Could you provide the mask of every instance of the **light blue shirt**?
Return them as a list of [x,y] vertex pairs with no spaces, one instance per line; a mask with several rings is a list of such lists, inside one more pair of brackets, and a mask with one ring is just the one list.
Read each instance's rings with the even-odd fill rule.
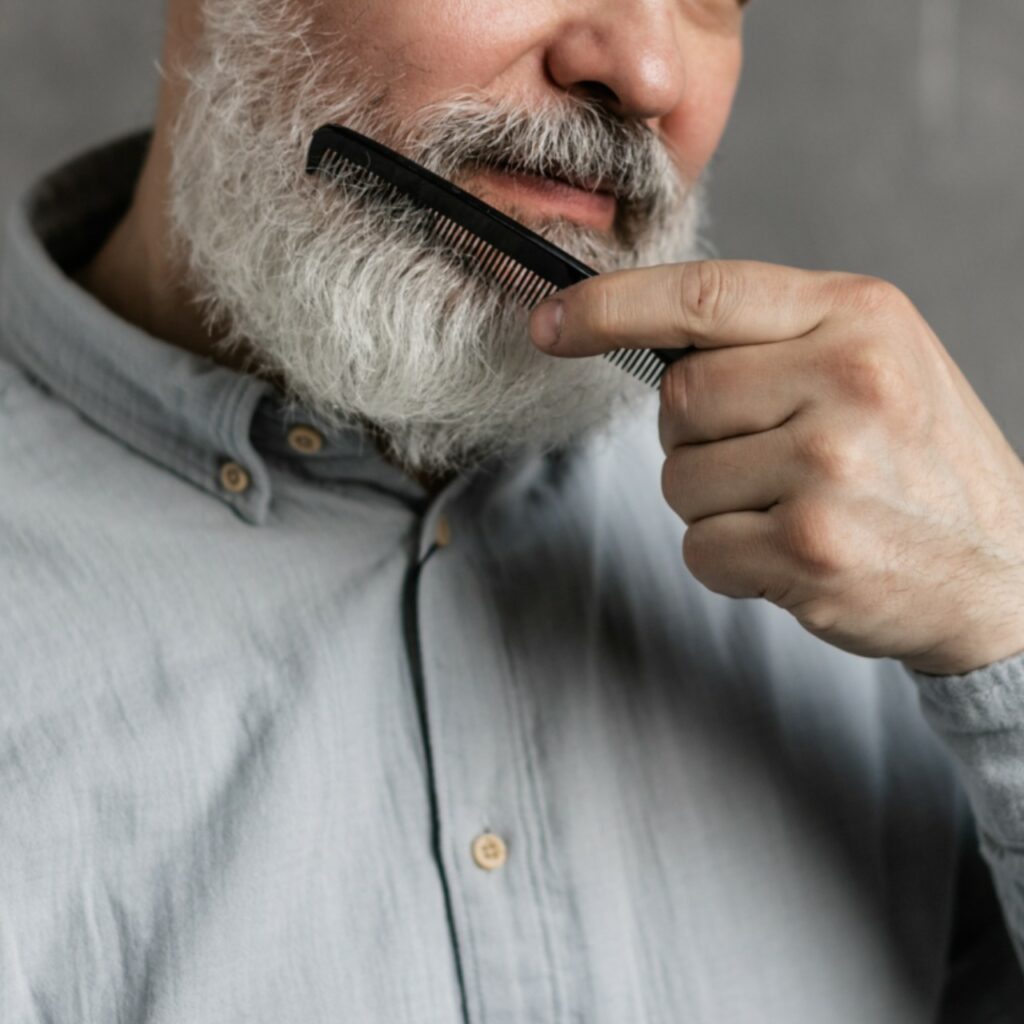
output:
[[357,429],[332,434],[300,410],[288,410],[270,386],[156,340],[116,317],[66,276],[93,252],[127,204],[145,144],[133,138],[83,158],[42,182],[11,215],[0,284],[0,1019],[5,1024],[724,1024],[911,1024],[1024,1020],[1022,979],[989,877],[992,864],[1006,921],[1024,951],[1024,655],[961,677],[926,678],[892,661],[856,658],[818,641],[775,605],[715,596],[690,577],[679,554],[684,527],[660,497],[655,410],[569,451],[491,461],[432,496],[381,458]]

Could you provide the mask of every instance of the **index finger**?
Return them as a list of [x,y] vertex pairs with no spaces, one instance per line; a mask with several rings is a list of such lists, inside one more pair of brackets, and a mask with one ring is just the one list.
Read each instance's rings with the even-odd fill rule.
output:
[[552,354],[566,356],[591,356],[619,348],[663,348],[710,347],[780,341],[802,336],[818,328],[835,305],[835,291],[826,286],[842,275],[803,270],[755,261],[729,260],[705,260],[607,273],[583,281],[560,292],[534,310],[530,319],[530,332],[536,345]]

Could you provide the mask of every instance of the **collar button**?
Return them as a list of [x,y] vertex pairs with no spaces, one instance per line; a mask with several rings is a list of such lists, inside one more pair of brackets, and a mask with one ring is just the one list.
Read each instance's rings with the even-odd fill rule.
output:
[[437,519],[435,531],[435,541],[438,547],[443,548],[447,547],[452,541],[452,532],[449,519],[446,516],[442,515]]
[[229,461],[222,464],[219,471],[219,477],[221,485],[228,492],[234,494],[243,494],[251,487],[251,477],[244,467],[233,461]]
[[324,437],[319,431],[309,425],[298,424],[290,428],[287,434],[287,441],[292,450],[304,455],[314,455],[321,451],[324,445]]

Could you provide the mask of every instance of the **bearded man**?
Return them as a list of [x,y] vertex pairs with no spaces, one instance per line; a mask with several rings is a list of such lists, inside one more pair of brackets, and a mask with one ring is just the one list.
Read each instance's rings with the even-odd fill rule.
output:
[[[702,180],[727,118],[742,64],[739,0],[170,0],[160,102],[152,133],[111,143],[44,178],[11,213],[0,289],[0,707],[0,1019],[9,1023],[334,1022],[429,1024],[1017,1021],[1024,1003],[1024,467],[919,313],[895,288],[872,278],[701,258]],[[325,122],[345,123],[422,162],[604,271],[529,313],[361,195],[303,172],[310,134]],[[652,392],[597,355],[618,347],[689,348]]]

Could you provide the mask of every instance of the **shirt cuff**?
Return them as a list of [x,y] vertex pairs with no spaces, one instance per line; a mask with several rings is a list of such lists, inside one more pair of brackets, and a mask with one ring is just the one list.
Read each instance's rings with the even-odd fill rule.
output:
[[940,730],[955,732],[1012,728],[1024,729],[1024,651],[1004,659],[960,675],[933,676],[907,668],[919,691],[922,706],[928,716]]

